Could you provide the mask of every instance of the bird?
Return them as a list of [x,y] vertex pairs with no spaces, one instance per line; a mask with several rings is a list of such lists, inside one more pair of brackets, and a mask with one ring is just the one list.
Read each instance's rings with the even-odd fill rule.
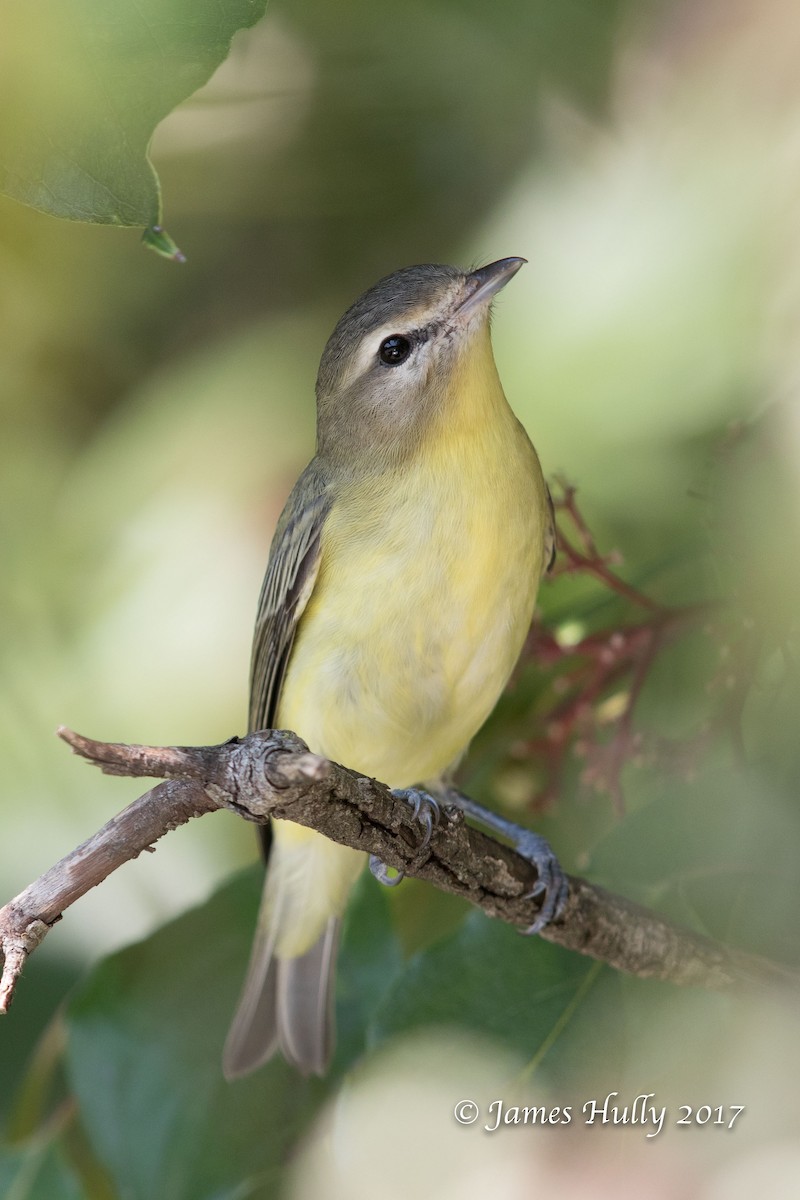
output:
[[[282,728],[296,732],[314,752],[382,781],[419,807],[420,787],[434,797],[448,792],[454,770],[506,686],[531,624],[540,578],[552,561],[555,539],[552,504],[536,451],[505,397],[491,346],[490,319],[493,299],[527,260],[511,256],[470,271],[435,263],[403,267],[371,286],[339,319],[322,353],[316,385],[317,453],[297,480],[276,527],[258,607],[251,663],[249,729]],[[367,856],[287,820],[272,820],[264,888],[248,971],[223,1054],[223,1073],[232,1080],[260,1066],[277,1052],[304,1074],[324,1074],[335,1046],[333,992],[339,929],[349,893]],[[544,920],[563,908],[565,882],[547,842],[532,833],[524,840],[548,893]],[[379,863],[370,863],[378,878],[391,882]]]

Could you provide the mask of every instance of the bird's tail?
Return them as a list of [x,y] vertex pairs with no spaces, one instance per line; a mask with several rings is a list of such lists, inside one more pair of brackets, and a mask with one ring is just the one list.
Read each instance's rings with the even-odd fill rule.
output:
[[253,1071],[280,1049],[286,1060],[305,1074],[324,1074],[334,1046],[333,990],[341,913],[352,883],[363,864],[363,856],[310,831],[281,821],[275,822],[274,837],[250,961],[239,1004],[225,1046],[222,1069],[229,1080]]

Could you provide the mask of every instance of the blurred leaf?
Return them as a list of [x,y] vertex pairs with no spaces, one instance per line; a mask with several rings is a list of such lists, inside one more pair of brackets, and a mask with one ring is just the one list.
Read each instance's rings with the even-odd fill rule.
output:
[[14,1005],[13,1012],[0,1026],[0,1116],[7,1133],[14,1141],[24,1138],[41,1125],[47,1111],[56,1103],[55,1088],[61,1096],[64,1087],[57,1078],[59,1061],[63,1053],[64,1030],[58,1011],[68,990],[80,976],[80,968],[60,962],[47,949],[29,960]]
[[[207,1200],[270,1194],[270,1181],[286,1151],[334,1085],[336,1070],[324,1080],[305,1080],[278,1058],[248,1078],[229,1085],[221,1074],[222,1047],[244,973],[263,875],[260,866],[235,879],[204,904],[158,931],[151,938],[104,961],[92,973],[71,1004],[68,1015],[68,1068],[89,1142],[125,1197]],[[337,1067],[343,1071],[363,1047],[365,1021],[398,969],[399,953],[389,927],[387,900],[370,878],[359,885],[347,918],[341,953],[340,1037]]]
[[159,120],[206,81],[227,55],[234,32],[255,23],[263,13],[266,0],[233,0],[223,6],[208,0],[79,0],[66,6],[53,0],[43,0],[33,5],[13,0],[4,7],[4,34],[0,51],[0,110],[6,115],[0,126],[0,188],[10,196],[39,210],[75,220],[127,226],[147,226],[159,223],[161,208],[158,178],[147,156],[149,141]]
[[389,994],[403,965],[401,949],[393,928],[387,892],[368,872],[364,872],[356,885],[345,916],[338,968],[337,993],[337,1049],[333,1069],[346,1069],[365,1049],[369,1022],[385,996]]
[[[567,0],[556,7],[548,0],[516,0],[500,9],[477,0],[440,3],[411,0],[398,20],[389,6],[364,0],[331,5],[327,0],[309,0],[286,9],[286,22],[312,54],[317,69],[306,119],[279,160],[280,172],[255,142],[247,161],[248,179],[259,172],[258,213],[267,205],[282,218],[290,211],[293,219],[282,224],[280,242],[269,251],[285,256],[300,218],[309,224],[292,266],[306,271],[311,247],[315,266],[337,283],[341,307],[371,282],[405,262],[444,261],[474,252],[464,244],[495,206],[499,195],[519,179],[521,166],[541,139],[542,111],[552,90],[592,112],[606,103],[616,38],[627,9],[626,0]],[[355,220],[351,236],[341,237],[338,224],[345,213]],[[199,157],[191,180],[196,194],[203,165]],[[481,255],[491,246],[482,233]]]
[[785,794],[796,798],[798,780],[800,776],[800,746],[798,742],[795,717],[800,708],[800,664],[796,634],[794,639],[775,649],[768,650],[756,665],[742,715],[743,737],[750,758],[781,787]]
[[396,1034],[431,1025],[453,1027],[497,1039],[528,1060],[531,1071],[542,1062],[547,1073],[564,1053],[559,1039],[569,1036],[570,1025],[585,1003],[594,1004],[592,994],[601,971],[596,964],[537,938],[525,938],[516,929],[473,912],[457,931],[416,956],[395,983],[375,1019],[370,1042],[379,1043]]
[[256,911],[260,871],[237,878],[207,903],[161,929],[149,939],[101,962],[75,997],[68,1014],[68,1070],[89,1141],[124,1196],[133,1198],[161,1196],[181,1200],[258,1195],[302,1120],[306,1106],[319,1089],[276,1060],[251,1077],[229,1085],[221,1073],[222,1044],[240,986]]
[[10,1149],[0,1146],[0,1194],[6,1200],[85,1200],[84,1193],[75,1176],[62,1158],[60,1150],[54,1144],[42,1144],[39,1140],[35,1140],[21,1149]]
[[598,847],[591,859],[591,877],[706,933],[755,952],[797,962],[800,952],[796,923],[784,920],[780,914],[795,912],[800,904],[800,880],[795,869],[800,848],[800,818],[794,805],[788,805],[764,775],[735,763],[729,756],[719,754],[691,779],[651,777],[652,801],[617,826]]

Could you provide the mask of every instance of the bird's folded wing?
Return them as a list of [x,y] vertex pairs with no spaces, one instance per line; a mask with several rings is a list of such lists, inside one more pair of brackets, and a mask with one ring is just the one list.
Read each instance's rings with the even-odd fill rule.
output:
[[295,485],[275,534],[260,596],[252,649],[249,724],[250,731],[272,727],[283,681],[299,621],[311,595],[319,568],[322,529],[331,506],[331,498],[313,461]]

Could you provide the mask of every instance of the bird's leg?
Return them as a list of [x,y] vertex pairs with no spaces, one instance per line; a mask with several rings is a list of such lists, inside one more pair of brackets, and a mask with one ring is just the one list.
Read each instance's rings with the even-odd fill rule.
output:
[[453,788],[449,788],[443,798],[448,806],[454,807],[492,832],[508,839],[516,851],[536,868],[538,876],[536,883],[524,898],[543,896],[542,906],[536,919],[525,932],[529,934],[537,933],[563,912],[569,893],[568,882],[547,840],[542,836],[499,815],[477,803],[469,797]]
[[[428,847],[434,826],[438,823],[441,811],[439,803],[430,793],[418,788],[392,789],[393,796],[406,802],[412,807],[414,820],[419,822],[423,830],[423,835],[417,851],[421,853]],[[401,882],[405,874],[399,870],[393,877],[388,874],[389,868],[375,855],[369,855],[369,868],[374,877],[385,886],[395,886]]]

